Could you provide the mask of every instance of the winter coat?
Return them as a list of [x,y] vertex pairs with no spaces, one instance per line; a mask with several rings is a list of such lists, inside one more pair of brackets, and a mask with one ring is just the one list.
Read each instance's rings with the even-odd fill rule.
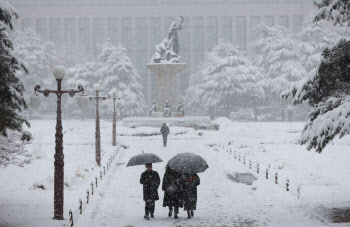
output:
[[143,197],[144,201],[150,200],[152,201],[159,200],[158,190],[160,183],[160,178],[157,172],[152,170],[151,171],[147,171],[147,170],[141,174],[140,183],[143,184]]
[[165,173],[163,179],[162,189],[164,192],[163,207],[181,207],[183,206],[182,193],[182,186],[180,176],[178,173],[168,168]]
[[191,174],[193,175],[188,174],[184,174],[180,177],[182,177],[183,190],[184,208],[186,210],[196,210],[197,196],[197,187],[200,183],[200,179],[198,175],[196,174]]
[[170,131],[168,127],[169,126],[162,126],[160,131],[163,137],[166,137],[170,132]]

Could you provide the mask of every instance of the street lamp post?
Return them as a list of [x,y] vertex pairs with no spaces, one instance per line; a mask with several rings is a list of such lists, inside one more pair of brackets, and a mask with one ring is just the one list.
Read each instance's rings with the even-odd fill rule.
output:
[[63,94],[68,93],[72,98],[77,93],[85,91],[83,87],[79,85],[77,90],[61,90],[61,84],[63,79],[65,75],[65,70],[63,66],[55,66],[53,72],[53,74],[56,79],[57,83],[57,90],[41,89],[40,85],[37,85],[34,89],[35,92],[43,93],[45,97],[48,97],[50,93],[56,94],[57,98],[57,119],[56,123],[55,146],[55,152],[54,159],[55,157],[54,168],[55,166],[54,175],[54,219],[63,220],[64,196],[64,157],[63,148],[62,117],[61,102],[61,98]]
[[116,146],[116,123],[117,119],[116,114],[116,100],[119,99],[117,100],[121,99],[116,97],[117,90],[115,88],[111,90],[113,91],[112,92],[113,96],[111,97],[113,100],[113,119],[112,136],[112,145],[115,146]]
[[99,96],[100,86],[99,84],[94,84],[94,86],[93,87],[96,93],[96,96],[91,96],[90,95],[89,100],[96,100],[96,125],[95,138],[95,142],[96,162],[98,166],[101,166],[101,151],[100,132],[100,127],[99,108],[99,99],[105,100],[110,97],[108,96]]

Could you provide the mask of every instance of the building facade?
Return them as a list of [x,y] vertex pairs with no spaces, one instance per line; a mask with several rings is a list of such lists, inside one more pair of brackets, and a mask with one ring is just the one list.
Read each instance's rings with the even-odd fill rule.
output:
[[183,28],[179,33],[180,41],[180,54],[183,62],[188,64],[188,69],[181,74],[181,89],[184,90],[188,85],[190,73],[196,70],[204,58],[205,53],[221,40],[231,42],[238,46],[241,50],[245,50],[251,38],[252,31],[257,24],[263,23],[269,26],[282,25],[294,32],[300,30],[306,17],[315,9],[311,0],[74,0],[9,0],[19,12],[20,18],[16,25],[18,29],[23,30],[30,28],[34,30],[46,41],[53,41],[59,46],[64,46],[70,48],[78,47],[96,54],[100,44],[107,40],[115,44],[120,43],[127,49],[127,53],[144,79],[145,92],[149,103],[152,98],[152,82],[150,73],[146,69],[145,64],[149,62],[156,46],[166,37],[168,28],[175,18],[180,15],[186,18]]

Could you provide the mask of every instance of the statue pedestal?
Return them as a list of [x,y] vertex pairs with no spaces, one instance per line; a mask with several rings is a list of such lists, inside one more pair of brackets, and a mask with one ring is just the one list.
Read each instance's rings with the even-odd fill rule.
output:
[[156,81],[156,90],[152,92],[156,92],[157,111],[163,111],[165,101],[168,101],[171,107],[171,112],[177,112],[178,104],[180,100],[181,102],[179,89],[180,83],[179,78],[177,74],[183,70],[188,66],[184,63],[150,63],[146,65],[148,69],[154,73]]

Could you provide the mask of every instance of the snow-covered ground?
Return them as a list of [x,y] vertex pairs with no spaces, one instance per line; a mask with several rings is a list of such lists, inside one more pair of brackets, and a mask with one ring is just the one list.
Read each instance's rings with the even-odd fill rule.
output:
[[[13,165],[0,170],[0,226],[68,226],[68,209],[77,210],[79,198],[83,199],[83,215],[74,214],[75,226],[208,226],[326,226],[330,225],[345,226],[347,224],[331,224],[323,212],[328,208],[350,206],[349,183],[350,171],[347,167],[350,160],[350,154],[347,150],[350,140],[346,138],[331,145],[321,154],[305,150],[305,147],[297,144],[304,123],[261,122],[257,123],[231,122],[220,118],[221,131],[196,131],[184,128],[170,128],[172,133],[168,140],[168,147],[163,148],[160,135],[154,135],[160,129],[150,128],[141,128],[131,129],[118,126],[118,142],[128,149],[120,149],[112,166],[97,189],[97,193],[91,197],[90,204],[86,205],[86,192],[98,171],[94,163],[94,121],[64,121],[65,174],[66,178],[65,203],[65,221],[53,221],[53,185],[54,121],[32,121],[31,131],[34,137],[34,143],[27,145],[28,153],[35,153],[31,164],[27,164],[22,168]],[[185,212],[181,210],[179,221],[167,217],[167,209],[162,207],[163,192],[159,189],[160,199],[156,204],[156,218],[149,221],[143,220],[144,206],[142,199],[142,187],[139,183],[139,177],[145,167],[126,167],[127,160],[142,151],[157,153],[165,162],[154,165],[154,170],[158,171],[162,179],[166,162],[178,152],[192,152],[202,155],[207,161],[210,167],[206,172],[200,174],[201,184],[198,189],[198,206],[193,219],[187,220]],[[103,156],[103,162],[118,149],[111,146],[111,122],[102,121],[101,125]],[[251,186],[231,181],[234,173],[253,173],[258,179]],[[274,175],[277,170],[279,175],[280,185],[274,185]],[[287,192],[283,186],[288,176],[291,192]],[[270,165],[270,180],[265,180],[265,170]],[[301,184],[301,199],[297,198],[296,187]],[[242,157],[241,162],[234,159],[234,151]],[[260,174],[256,174],[256,162],[261,168]],[[253,164],[253,169],[249,170],[248,163],[251,159]],[[44,186],[45,190],[33,187],[35,184]],[[246,166],[242,161],[246,155]],[[227,148],[228,141],[233,144]],[[231,155],[226,149],[232,150]]]

